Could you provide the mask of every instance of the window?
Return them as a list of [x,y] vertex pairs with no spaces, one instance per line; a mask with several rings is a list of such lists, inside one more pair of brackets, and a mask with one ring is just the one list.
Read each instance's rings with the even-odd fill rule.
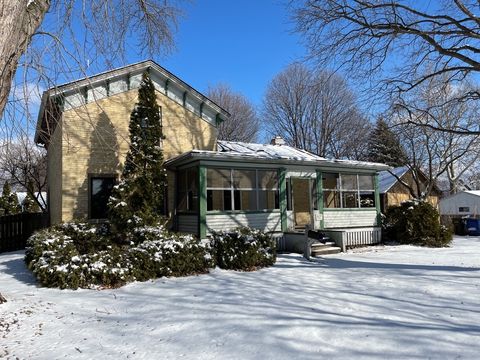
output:
[[335,173],[324,173],[322,177],[324,208],[364,208],[375,207],[375,201],[374,178],[372,175],[343,174]]
[[470,212],[470,211],[469,207],[459,207],[459,212]]
[[198,171],[196,167],[187,169],[181,170],[177,173],[177,181],[178,201],[178,205],[177,207],[180,212],[185,212],[196,213],[198,210]]
[[108,207],[107,206],[108,200],[111,194],[113,187],[115,183],[115,176],[105,176],[103,177],[90,177],[90,219],[106,219]]
[[207,170],[207,211],[223,211],[238,210],[249,211],[279,209],[279,200],[277,179],[277,175],[276,171],[262,170],[224,169],[217,169],[211,168]]

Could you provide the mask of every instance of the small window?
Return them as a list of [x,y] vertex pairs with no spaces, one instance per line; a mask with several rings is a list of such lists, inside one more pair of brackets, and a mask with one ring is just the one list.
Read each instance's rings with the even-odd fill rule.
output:
[[115,183],[115,179],[112,175],[108,177],[90,177],[90,219],[106,219],[107,215],[108,207],[107,208],[108,201]]
[[470,211],[469,207],[459,207],[459,212],[470,212]]

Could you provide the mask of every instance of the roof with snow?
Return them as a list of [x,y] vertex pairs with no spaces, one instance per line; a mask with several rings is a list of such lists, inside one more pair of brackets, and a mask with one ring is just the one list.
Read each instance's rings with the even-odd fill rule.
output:
[[286,145],[277,145],[263,144],[239,142],[223,141],[218,141],[217,143],[219,152],[223,152],[232,154],[247,155],[269,159],[283,159],[305,161],[325,161],[326,159],[312,153]]
[[465,193],[477,196],[480,196],[480,190],[468,190],[464,191]]
[[217,160],[243,162],[257,162],[272,164],[287,164],[331,167],[352,168],[359,168],[376,171],[381,170],[385,170],[390,167],[384,164],[349,160],[327,159],[304,150],[299,149],[286,145],[277,145],[237,142],[224,141],[217,141],[218,151],[196,150],[190,151],[167,161],[165,166],[177,166],[182,164],[191,160]]
[[379,174],[379,192],[381,193],[385,193],[398,181],[396,177],[393,175],[395,175],[400,178],[408,172],[409,168],[408,166],[404,166],[402,167],[398,167],[393,169],[389,171],[380,171]]

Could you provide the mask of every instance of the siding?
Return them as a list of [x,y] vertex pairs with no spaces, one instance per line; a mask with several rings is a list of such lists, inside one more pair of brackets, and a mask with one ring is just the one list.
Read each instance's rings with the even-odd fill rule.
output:
[[280,212],[267,212],[265,213],[239,214],[222,214],[208,215],[206,216],[207,228],[218,231],[223,230],[233,229],[240,226],[247,226],[264,231],[281,231],[281,217]]
[[[480,214],[480,196],[464,192],[460,192],[440,200],[439,206],[439,210],[441,215],[453,215],[462,216],[471,215],[475,215],[475,216]],[[470,211],[466,212],[459,212],[459,207],[468,207]]]
[[178,226],[178,231],[181,232],[189,233],[198,234],[198,215],[179,215],[177,216]]
[[326,229],[331,228],[338,228],[361,227],[368,227],[376,225],[377,214],[375,209],[371,210],[355,210],[351,211],[347,210],[343,211],[331,211],[325,210],[323,215],[324,217],[324,226]]

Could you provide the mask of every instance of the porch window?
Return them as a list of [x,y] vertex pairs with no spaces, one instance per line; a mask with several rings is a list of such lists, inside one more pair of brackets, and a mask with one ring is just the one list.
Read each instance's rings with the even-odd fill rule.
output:
[[113,187],[115,183],[115,178],[112,174],[112,176],[91,176],[90,179],[89,189],[90,211],[90,219],[106,219],[107,217],[108,205],[107,207],[108,200],[111,194]]
[[177,176],[178,205],[177,209],[181,212],[197,213],[198,209],[198,171],[196,167],[178,171]]
[[225,211],[236,210],[249,211],[279,209],[279,202],[277,176],[276,171],[260,170],[234,169],[221,169],[209,168],[207,171],[207,211]]
[[347,174],[335,173],[324,173],[322,179],[324,204],[324,208],[367,208],[375,206],[375,202],[374,179],[372,175]]

